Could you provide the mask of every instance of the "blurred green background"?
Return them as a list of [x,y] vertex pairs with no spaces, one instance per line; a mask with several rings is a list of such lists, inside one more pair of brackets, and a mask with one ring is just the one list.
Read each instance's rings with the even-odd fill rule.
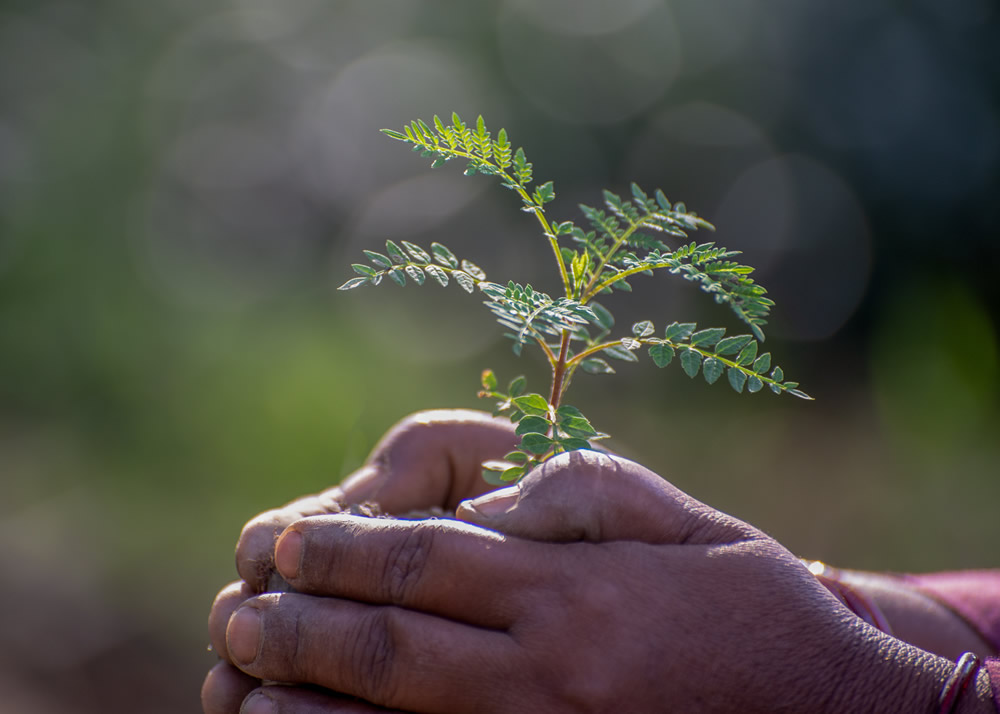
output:
[[[535,355],[516,360],[480,302],[453,286],[335,292],[363,248],[377,249],[385,240],[442,241],[501,281],[513,278],[553,292],[558,286],[544,243],[514,197],[483,176],[468,180],[454,165],[437,171],[376,130],[456,110],[471,121],[479,113],[525,148],[540,180],[556,180],[555,218],[577,219],[576,202],[598,203],[604,186],[623,193],[632,179],[684,202],[716,224],[719,243],[742,250],[778,303],[767,344],[790,377],[818,399],[813,403],[692,382],[678,369],[624,364],[615,377],[578,379],[571,399],[618,439],[615,446],[704,500],[764,528],[798,553],[858,567],[918,570],[999,565],[996,554],[1000,497],[997,328],[1000,208],[1000,11],[991,0],[848,0],[838,3],[742,0],[517,0],[472,2],[361,0],[5,1],[0,8],[0,563],[0,686],[9,712],[196,712],[199,682],[214,658],[206,652],[205,616],[216,589],[233,578],[232,549],[242,523],[261,510],[328,486],[358,465],[381,432],[410,411],[427,407],[474,406],[479,370],[491,365],[504,380],[522,372],[540,389],[547,377]],[[621,321],[692,319],[737,328],[732,319],[689,285],[649,279],[612,306]]]

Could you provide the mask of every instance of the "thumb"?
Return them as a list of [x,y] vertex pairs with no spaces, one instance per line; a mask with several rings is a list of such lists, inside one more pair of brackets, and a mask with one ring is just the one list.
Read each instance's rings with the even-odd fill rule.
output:
[[558,455],[532,471],[518,485],[495,491],[461,503],[456,512],[457,519],[517,537],[554,542],[631,540],[656,544],[707,544],[731,542],[757,536],[757,531],[750,526],[700,502],[678,489],[655,473],[634,462],[601,452],[581,450]]

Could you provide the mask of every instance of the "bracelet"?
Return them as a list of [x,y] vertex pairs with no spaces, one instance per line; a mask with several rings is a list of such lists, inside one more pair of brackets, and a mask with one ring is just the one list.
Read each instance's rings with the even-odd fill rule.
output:
[[954,669],[944,685],[938,698],[939,714],[951,714],[963,692],[967,689],[977,673],[980,663],[979,659],[973,652],[965,652],[958,660]]

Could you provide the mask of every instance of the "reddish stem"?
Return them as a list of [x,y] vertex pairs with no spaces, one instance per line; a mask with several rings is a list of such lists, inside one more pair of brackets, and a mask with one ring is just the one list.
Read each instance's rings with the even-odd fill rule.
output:
[[558,359],[553,367],[552,389],[549,401],[552,408],[557,410],[561,398],[561,394],[563,390],[563,382],[566,370],[566,366],[569,348],[570,337],[568,332],[564,331],[562,334]]

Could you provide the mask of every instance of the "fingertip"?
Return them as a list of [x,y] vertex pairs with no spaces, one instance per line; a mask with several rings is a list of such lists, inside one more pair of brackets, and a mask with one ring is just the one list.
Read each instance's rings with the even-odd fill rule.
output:
[[246,583],[241,581],[232,583],[222,589],[216,597],[208,617],[208,629],[211,646],[214,652],[224,659],[228,660],[228,653],[226,643],[226,631],[230,618],[240,605],[253,595]]
[[241,533],[236,550],[236,565],[238,573],[257,593],[263,591],[272,568],[273,560],[273,550],[276,539],[293,518],[279,508],[258,515],[246,524]]
[[298,577],[302,556],[303,538],[302,533],[293,528],[287,528],[279,538],[275,548],[275,565],[280,574],[286,579],[290,581]]
[[275,703],[273,699],[265,694],[262,690],[257,690],[249,695],[244,701],[240,709],[240,714],[275,714],[276,710]]
[[253,663],[257,658],[260,646],[262,621],[260,612],[254,606],[246,606],[239,609],[230,617],[226,632],[226,644],[230,657],[234,663],[243,666]]
[[260,686],[260,682],[224,662],[220,662],[208,672],[203,683],[201,691],[201,701],[204,714],[232,714],[238,711],[245,697],[256,688]]

